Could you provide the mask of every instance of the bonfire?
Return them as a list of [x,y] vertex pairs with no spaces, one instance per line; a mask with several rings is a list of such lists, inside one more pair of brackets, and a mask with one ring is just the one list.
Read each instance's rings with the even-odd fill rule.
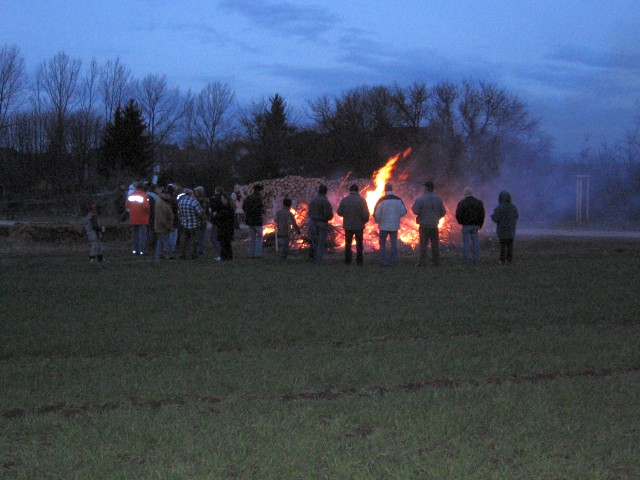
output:
[[[328,197],[335,210],[343,196],[348,195],[348,189],[351,183],[356,183],[361,186],[360,194],[365,198],[370,211],[371,217],[364,230],[364,243],[365,251],[373,252],[379,249],[377,225],[373,217],[374,209],[377,202],[385,194],[384,189],[386,182],[392,182],[394,187],[394,193],[403,200],[408,212],[402,219],[398,235],[399,243],[412,250],[417,249],[419,242],[419,231],[411,208],[414,202],[423,192],[423,185],[409,181],[407,172],[396,172],[397,163],[411,155],[410,148],[389,158],[385,165],[375,172],[369,181],[350,181],[350,173],[341,179],[336,188],[330,188]],[[295,237],[293,242],[296,248],[308,248],[309,240],[306,235],[307,215],[308,206],[306,202],[311,199],[296,201],[291,209],[303,234]],[[334,213],[334,217],[330,222],[330,237],[327,245],[333,248],[344,248],[344,232],[342,226],[342,218]],[[448,213],[440,222],[439,227],[441,238],[445,243],[449,241],[455,221],[452,216],[451,209],[447,207]],[[268,239],[275,234],[275,226],[272,222],[264,226],[264,235]],[[274,200],[274,210],[279,203]]]

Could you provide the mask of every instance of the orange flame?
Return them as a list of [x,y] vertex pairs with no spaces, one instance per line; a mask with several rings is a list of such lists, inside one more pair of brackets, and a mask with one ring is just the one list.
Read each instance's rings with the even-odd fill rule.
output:
[[[383,167],[373,173],[372,184],[366,186],[361,192],[367,203],[370,213],[373,214],[377,202],[385,193],[385,185],[394,178],[394,172],[398,162],[411,154],[412,148],[407,148],[406,150],[391,157]],[[408,212],[401,220],[397,238],[404,244],[414,249],[419,245],[419,228],[411,211],[411,207],[415,198],[403,198]],[[298,224],[303,230],[302,236],[293,238],[293,243],[300,249],[306,246],[304,229],[306,225],[308,206],[305,202],[301,202],[292,211]],[[373,217],[365,226],[363,234],[365,246],[365,250],[372,251],[378,249],[378,227]],[[330,223],[334,228],[335,247],[344,248],[344,232],[342,228],[342,218],[335,213]],[[449,235],[451,230],[446,216],[440,220],[438,227],[442,234]],[[407,178],[406,171],[395,175],[396,179],[399,183],[399,195],[402,196],[402,189],[403,183]],[[275,232],[275,225],[269,224],[264,226],[264,235]],[[341,182],[336,194],[340,193],[350,173]]]
[[366,200],[370,213],[373,214],[376,203],[385,193],[385,185],[392,177],[394,167],[398,160],[407,156],[412,152],[410,147],[403,152],[397,154],[389,159],[385,165],[374,173],[373,182],[375,186],[375,190],[369,191],[366,192]]

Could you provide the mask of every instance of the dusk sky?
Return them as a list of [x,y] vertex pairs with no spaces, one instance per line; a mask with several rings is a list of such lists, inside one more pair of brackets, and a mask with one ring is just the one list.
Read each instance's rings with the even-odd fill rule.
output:
[[524,100],[533,117],[540,117],[542,128],[554,138],[557,153],[577,153],[587,137],[592,145],[620,142],[640,112],[640,5],[637,0],[314,0],[109,0],[0,0],[0,44],[16,45],[23,55],[29,72],[61,51],[82,61],[85,69],[93,57],[101,64],[117,58],[139,79],[149,74],[166,74],[170,85],[197,92],[209,82],[220,81],[234,90],[241,104],[265,99],[278,92],[292,108],[301,111],[307,100],[326,94],[337,94],[362,85],[408,85],[417,80],[432,85],[446,79],[457,84],[465,78],[493,82]]

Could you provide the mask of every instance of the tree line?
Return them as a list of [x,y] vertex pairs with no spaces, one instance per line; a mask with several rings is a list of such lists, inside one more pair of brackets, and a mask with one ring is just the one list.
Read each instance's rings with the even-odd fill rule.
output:
[[[352,175],[368,177],[391,155],[412,146],[412,167],[442,182],[496,178],[506,166],[528,168],[548,162],[553,146],[520,97],[495,83],[468,79],[457,84],[451,82],[358,86],[337,94],[321,94],[296,112],[279,93],[246,105],[239,105],[232,87],[220,82],[210,82],[197,93],[169,85],[165,74],[151,74],[139,79],[117,58],[100,65],[93,59],[84,69],[81,61],[61,52],[29,72],[18,46],[5,45],[0,48],[0,170],[4,192],[81,191],[128,180],[133,177],[150,176],[152,165],[160,164],[166,176],[187,184],[229,185],[289,175],[315,176]],[[629,146],[637,145],[637,136],[629,136]]]

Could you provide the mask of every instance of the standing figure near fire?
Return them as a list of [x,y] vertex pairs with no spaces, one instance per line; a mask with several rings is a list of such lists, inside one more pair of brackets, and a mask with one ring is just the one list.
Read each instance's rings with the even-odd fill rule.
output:
[[425,184],[425,193],[415,201],[412,207],[413,213],[417,216],[416,220],[419,225],[419,261],[418,266],[427,266],[427,250],[429,242],[431,243],[432,261],[435,267],[440,264],[439,245],[439,233],[438,226],[440,219],[446,215],[446,210],[443,201],[437,194],[433,193],[434,189],[434,183],[428,180]]
[[483,227],[485,216],[485,209],[482,201],[474,197],[471,188],[466,187],[463,192],[464,198],[457,205],[455,216],[457,221],[462,227],[463,251],[463,260],[466,264],[469,259],[469,245],[472,244],[472,262],[477,263],[479,256],[479,246],[478,231]]
[[353,184],[350,188],[350,193],[341,200],[336,213],[343,218],[343,226],[345,233],[345,264],[351,264],[352,258],[352,244],[354,236],[356,243],[356,265],[363,265],[363,233],[364,227],[370,217],[370,213],[365,199],[359,193],[359,188],[357,184]]
[[223,191],[219,196],[220,201],[220,205],[218,206],[217,213],[215,220],[217,229],[217,239],[220,249],[220,255],[214,260],[219,261],[233,260],[232,241],[234,237],[234,207],[230,198]]
[[512,263],[513,257],[513,245],[518,217],[518,209],[512,204],[511,195],[508,191],[502,191],[499,195],[499,203],[490,218],[497,224],[496,231],[499,240],[500,248],[500,256],[499,258],[500,264]]
[[105,230],[103,226],[99,222],[98,218],[99,208],[96,204],[92,204],[88,209],[87,213],[83,220],[83,222],[90,244],[90,252],[89,254],[90,262],[96,262],[94,261],[103,262],[103,247],[101,241],[102,236]]
[[309,205],[308,212],[308,235],[311,241],[311,245],[309,257],[317,263],[321,263],[325,252],[329,226],[328,223],[333,217],[333,209],[326,195],[328,190],[325,184],[319,186],[318,193],[312,200]]
[[183,195],[180,196],[178,203],[179,216],[182,229],[180,244],[181,259],[188,259],[187,254],[190,254],[192,260],[198,258],[198,240],[203,212],[201,205],[195,198],[193,189],[186,188]]
[[164,188],[159,195],[159,199],[155,207],[155,229],[157,236],[157,242],[155,254],[155,259],[170,259],[173,255],[173,248],[171,244],[170,235],[173,230],[174,220],[174,213],[172,203],[172,195]]
[[132,255],[143,255],[146,250],[148,235],[148,230],[150,219],[150,210],[151,208],[149,198],[142,182],[135,185],[135,189],[128,195],[125,205],[129,212],[132,241]]
[[258,184],[253,187],[253,193],[246,198],[243,203],[243,209],[245,213],[245,222],[249,229],[249,258],[258,259],[262,259],[263,235],[263,226],[264,204],[261,195],[263,189],[262,185]]
[[[379,227],[379,244],[381,255],[381,266],[392,266],[397,264],[397,237],[401,218],[408,212],[402,200],[393,194],[393,187],[391,183],[385,184],[385,195],[378,200],[374,209],[374,217]],[[386,240],[389,236],[390,244],[390,251],[388,257],[386,250]]]
[[210,200],[206,195],[206,189],[202,186],[198,186],[194,188],[195,198],[202,208],[203,212],[200,225],[200,229],[198,235],[198,253],[203,256],[205,252],[205,245],[206,233],[208,225],[210,208],[209,207]]
[[210,240],[213,247],[215,261],[221,261],[221,246],[218,233],[219,227],[218,216],[221,209],[226,210],[226,206],[223,202],[222,198],[225,194],[224,189],[218,186],[214,190],[214,194],[211,198],[209,203],[211,227]]
[[243,199],[241,191],[240,186],[236,184],[232,193],[231,194],[231,200],[234,206],[234,214],[235,218],[234,223],[236,229],[240,228],[240,227],[244,222]]
[[275,219],[278,246],[280,250],[280,261],[286,261],[289,250],[289,245],[291,238],[291,230],[293,229],[298,234],[302,233],[291,210],[292,200],[286,197],[283,201],[283,206],[276,212]]

